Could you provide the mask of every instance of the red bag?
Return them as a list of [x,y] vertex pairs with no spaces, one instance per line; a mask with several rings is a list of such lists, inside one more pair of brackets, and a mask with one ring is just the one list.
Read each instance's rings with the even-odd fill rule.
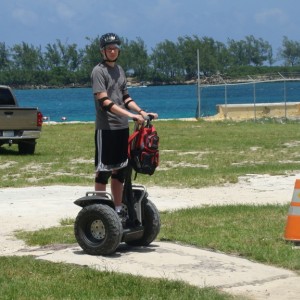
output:
[[146,125],[142,125],[134,131],[132,135],[130,135],[128,142],[128,156],[130,163],[135,171],[138,173],[152,175],[159,163],[159,152],[158,148],[159,144],[159,138],[156,130],[154,126],[148,121]]

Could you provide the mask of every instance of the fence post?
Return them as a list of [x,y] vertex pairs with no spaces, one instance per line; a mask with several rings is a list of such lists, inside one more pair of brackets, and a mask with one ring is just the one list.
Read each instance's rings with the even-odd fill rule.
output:
[[227,84],[224,79],[223,79],[221,75],[219,75],[219,77],[222,81],[224,83],[224,87],[225,101],[225,119],[227,119]]
[[198,76],[197,81],[197,106],[196,119],[199,119],[201,114],[201,91],[200,74],[200,64],[199,53],[199,49],[197,49],[197,72]]
[[249,75],[247,75],[249,79],[250,78],[253,82],[253,96],[254,112],[254,120],[256,123],[256,83],[254,79]]
[[283,94],[284,98],[285,108],[285,121],[287,121],[287,106],[286,91],[286,78],[279,72],[277,73],[283,78],[284,88]]

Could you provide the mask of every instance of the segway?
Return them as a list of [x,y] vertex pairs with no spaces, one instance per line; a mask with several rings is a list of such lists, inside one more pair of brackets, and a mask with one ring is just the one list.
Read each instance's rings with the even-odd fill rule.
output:
[[81,248],[88,254],[93,255],[108,255],[113,254],[122,242],[132,246],[147,246],[155,240],[160,230],[160,218],[158,210],[154,204],[148,198],[148,194],[145,187],[141,185],[132,185],[132,167],[129,163],[127,169],[123,192],[122,209],[120,213],[116,213],[113,197],[110,193],[95,191],[87,192],[85,196],[77,199],[74,203],[82,208],[77,215],[74,226],[74,231],[76,239]]

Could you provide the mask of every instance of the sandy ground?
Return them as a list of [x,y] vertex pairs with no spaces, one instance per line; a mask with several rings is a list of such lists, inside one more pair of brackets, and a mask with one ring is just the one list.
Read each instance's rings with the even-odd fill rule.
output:
[[[236,295],[245,295],[253,299],[299,299],[300,292],[299,279],[298,275],[291,271],[259,264],[242,258],[167,242],[156,242],[145,248],[131,248],[122,243],[114,255],[109,257],[90,256],[84,253],[77,244],[68,246],[56,245],[40,248],[36,247],[30,248],[13,236],[13,232],[18,229],[35,230],[59,224],[60,219],[69,217],[74,218],[81,208],[73,204],[74,200],[85,195],[91,188],[79,186],[52,186],[50,187],[10,188],[0,189],[0,255],[32,255],[39,259],[57,262],[72,263],[80,265],[86,265],[99,270],[109,270],[137,275],[183,280],[199,287],[213,286]],[[291,202],[295,180],[300,177],[300,173],[289,176],[250,175],[240,178],[239,183],[222,187],[213,187],[198,189],[148,188],[149,197],[156,205],[160,211],[206,205],[220,205],[244,203],[260,205],[268,203],[277,204],[286,204]]]

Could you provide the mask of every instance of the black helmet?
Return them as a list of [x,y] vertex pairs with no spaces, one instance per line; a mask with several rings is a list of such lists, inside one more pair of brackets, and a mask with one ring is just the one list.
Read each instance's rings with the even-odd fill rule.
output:
[[113,33],[107,33],[103,35],[102,35],[100,39],[100,49],[103,50],[106,46],[111,44],[115,44],[119,46],[121,45],[121,41],[118,35]]

